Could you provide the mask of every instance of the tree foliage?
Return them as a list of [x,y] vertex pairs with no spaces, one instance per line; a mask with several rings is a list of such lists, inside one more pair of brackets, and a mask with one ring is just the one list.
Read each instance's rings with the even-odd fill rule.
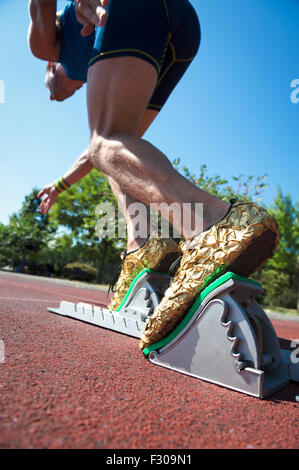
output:
[[[99,237],[96,231],[96,225],[99,219],[95,211],[100,203],[110,203],[115,209],[115,214],[119,215],[117,202],[105,177],[100,171],[94,169],[91,173],[63,193],[59,195],[48,216],[43,216],[39,211],[40,200],[37,199],[37,189],[33,189],[25,198],[20,211],[11,215],[8,225],[0,224],[0,266],[10,265],[19,270],[25,263],[29,272],[42,273],[42,267],[49,266],[55,276],[78,276],[83,279],[105,283],[109,282],[119,262],[119,252],[125,248],[125,239]],[[281,235],[279,246],[274,256],[254,277],[261,280],[266,293],[262,301],[266,304],[273,306],[296,307],[298,297],[299,275],[299,209],[293,202],[289,194],[284,195],[279,187],[276,196],[269,210],[279,224]],[[206,165],[200,166],[198,175],[193,173],[177,159],[173,163],[176,169],[182,173],[186,178],[198,187],[220,198],[228,200],[234,197],[241,201],[260,201],[266,185],[266,176],[233,176],[230,182],[218,175],[209,176]],[[117,216],[114,228],[117,234]]]
[[273,306],[291,307],[299,309],[299,303],[298,299],[299,289],[299,210],[294,204],[289,194],[284,195],[278,187],[277,194],[269,211],[274,217],[278,223],[281,235],[278,247],[273,257],[267,263],[265,267],[261,272],[261,280],[266,291],[265,302]]
[[[52,209],[49,217],[52,224],[57,227],[64,227],[69,232],[69,238],[65,238],[65,241],[72,239],[72,246],[68,247],[75,257],[67,262],[76,261],[86,262],[97,268],[96,282],[107,282],[112,273],[115,269],[115,265],[119,262],[119,254],[124,245],[124,240],[101,238],[96,234],[96,226],[98,219],[96,215],[96,209],[99,204],[108,203],[114,207],[117,216],[118,205],[107,180],[99,170],[93,169],[90,173],[81,180],[75,184],[67,191],[59,195],[55,204]],[[57,239],[58,247],[61,241]]]
[[204,164],[199,167],[199,174],[195,175],[185,166],[180,166],[180,159],[176,159],[173,163],[176,169],[182,173],[187,179],[201,189],[219,198],[228,200],[232,198],[236,198],[240,201],[252,201],[250,200],[260,201],[262,193],[267,186],[266,183],[267,175],[259,176],[244,176],[246,175],[231,176],[235,186],[229,183],[229,181],[219,175],[209,175],[207,171],[207,166]]
[[45,248],[53,233],[54,229],[51,225],[47,216],[43,215],[39,212],[39,201],[37,197],[38,189],[33,189],[30,194],[26,196],[19,212],[11,215],[9,219],[9,226],[1,226],[0,235],[0,259],[2,265],[6,263],[11,265],[16,269],[20,268],[20,264],[26,264],[31,267],[35,266],[37,262],[37,255],[41,250]]

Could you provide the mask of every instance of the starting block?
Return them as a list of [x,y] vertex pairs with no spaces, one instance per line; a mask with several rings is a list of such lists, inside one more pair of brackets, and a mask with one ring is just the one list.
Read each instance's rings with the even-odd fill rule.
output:
[[[143,354],[151,363],[259,398],[264,398],[285,387],[291,381],[299,382],[299,342],[278,338],[270,320],[255,299],[264,292],[261,284],[228,271],[202,291],[180,324],[164,339],[144,349]],[[84,303],[75,304],[62,301],[59,308],[47,308],[51,312],[70,317],[121,333],[140,338],[148,318],[160,302],[171,279],[167,274],[144,269],[133,281],[122,303],[117,311],[111,312],[107,309]]]

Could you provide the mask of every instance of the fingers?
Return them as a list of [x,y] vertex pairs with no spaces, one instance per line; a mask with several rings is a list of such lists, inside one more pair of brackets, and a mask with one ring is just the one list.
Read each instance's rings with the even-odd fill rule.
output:
[[84,26],[83,27],[81,31],[81,35],[87,37],[85,36],[89,36],[92,33],[94,29],[94,25],[92,23],[88,23]]
[[105,9],[98,6],[96,10],[96,13],[99,19],[98,26],[103,26],[105,23],[107,16],[107,11]]
[[46,192],[46,188],[44,188],[37,194],[37,198],[41,198]]
[[[92,23],[88,23],[84,25],[81,31],[81,35],[85,37],[90,35],[93,32],[94,28],[94,24]],[[100,27],[104,25],[107,17],[107,13],[105,11],[104,13],[101,17],[101,19],[97,26],[101,26]]]
[[46,194],[46,197],[41,201],[40,206],[40,211],[42,214],[46,214],[55,202],[57,198],[58,194],[55,189],[52,185],[47,185],[38,193],[37,197],[40,198],[44,195]]
[[99,19],[101,19],[101,16],[105,14],[106,12],[105,8],[108,4],[108,0],[82,0],[85,2],[89,5],[91,9],[95,12]]
[[42,214],[46,214],[53,205],[56,199],[57,198],[54,198],[46,197],[42,202],[40,205],[40,211]]
[[[96,12],[96,10],[98,6],[98,1],[95,8],[92,8],[89,4],[82,0],[79,0],[77,4],[77,19],[85,26],[88,22],[94,24],[94,25],[98,25],[100,19]],[[92,3],[92,0],[90,0],[90,3]],[[83,19],[84,17],[84,22],[82,21]]]
[[107,13],[104,7],[108,5],[108,0],[77,0],[76,5],[76,13],[77,19],[83,26],[81,33],[82,36],[86,36],[90,34],[93,30],[93,25],[98,26],[103,26],[107,18]]
[[49,208],[49,198],[45,198],[40,205],[40,211],[42,214],[46,214],[48,212]]
[[41,191],[37,194],[37,198],[41,198],[43,195],[48,194],[52,187],[52,184],[47,184],[49,185],[44,186]]

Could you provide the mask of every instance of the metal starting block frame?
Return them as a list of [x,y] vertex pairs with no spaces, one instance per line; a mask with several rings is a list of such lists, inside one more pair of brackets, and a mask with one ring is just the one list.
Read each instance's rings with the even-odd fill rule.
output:
[[48,311],[73,318],[121,333],[138,338],[140,338],[148,318],[153,312],[155,308],[160,302],[170,282],[170,278],[167,274],[144,269],[133,281],[122,303],[117,311],[110,312],[108,309],[81,302],[77,304],[64,301],[61,302],[59,308],[48,308]]
[[[285,387],[291,381],[299,382],[299,341],[292,341],[278,338],[270,320],[255,299],[263,293],[263,287],[257,282],[228,272],[209,285],[198,297],[182,321],[172,333],[161,341],[146,348],[143,353],[154,364],[253,396],[263,398]],[[119,309],[111,313],[106,309],[84,303],[75,304],[62,301],[59,308],[47,308],[51,312],[73,318],[135,337],[140,338],[147,320],[161,300],[170,282],[170,277],[166,274],[145,269],[133,281]]]

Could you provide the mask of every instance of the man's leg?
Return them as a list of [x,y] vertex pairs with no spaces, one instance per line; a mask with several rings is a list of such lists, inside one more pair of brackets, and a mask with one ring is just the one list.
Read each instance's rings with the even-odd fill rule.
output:
[[[157,77],[155,68],[145,61],[132,57],[118,57],[97,62],[89,69],[88,80],[88,107],[91,132],[90,155],[93,163],[108,175],[115,179],[123,190],[148,205],[154,202],[159,204],[163,202],[169,205],[175,202],[182,206],[184,202],[203,203],[203,232],[194,238],[194,242],[185,246],[179,269],[159,305],[147,322],[140,344],[142,349],[166,336],[184,316],[201,290],[210,282],[228,270],[247,276],[263,265],[266,260],[273,255],[280,237],[276,221],[255,203],[239,203],[231,206],[197,188],[175,171],[166,156],[148,142],[137,137],[138,128],[146,107],[155,87]],[[192,237],[181,223],[169,218],[171,223],[182,232],[187,241]],[[119,292],[123,291],[129,284],[119,282],[117,287]],[[130,279],[135,267],[134,265],[126,279]],[[169,217],[169,212],[165,213],[161,210],[162,216]],[[196,215],[191,211],[191,218]]]
[[89,68],[88,77],[88,108],[91,137],[89,152],[93,164],[116,181],[123,191],[140,200],[147,205],[166,203],[165,208],[161,207],[161,214],[168,219],[187,240],[191,240],[191,232],[181,224],[182,216],[177,220],[173,218],[167,207],[174,203],[178,204],[183,212],[183,202],[191,203],[190,217],[193,225],[196,220],[194,207],[196,203],[204,204],[203,219],[198,227],[204,229],[220,220],[227,213],[228,204],[201,190],[191,183],[174,169],[167,157],[150,143],[138,137],[138,130],[147,105],[155,88],[157,77],[156,69],[149,63],[136,57],[116,57],[97,62]]
[[[133,204],[141,203],[140,199],[136,199],[129,194],[126,194],[115,180],[109,176],[107,176],[108,181],[125,217],[127,229],[127,252],[133,251],[141,247],[147,239],[151,231],[150,222],[150,210],[148,206],[143,207],[144,210],[139,212],[139,225],[142,225],[142,234],[135,234],[135,224],[134,215],[129,211]],[[138,131],[138,136],[141,138],[159,113],[158,111],[150,109],[146,109]]]

